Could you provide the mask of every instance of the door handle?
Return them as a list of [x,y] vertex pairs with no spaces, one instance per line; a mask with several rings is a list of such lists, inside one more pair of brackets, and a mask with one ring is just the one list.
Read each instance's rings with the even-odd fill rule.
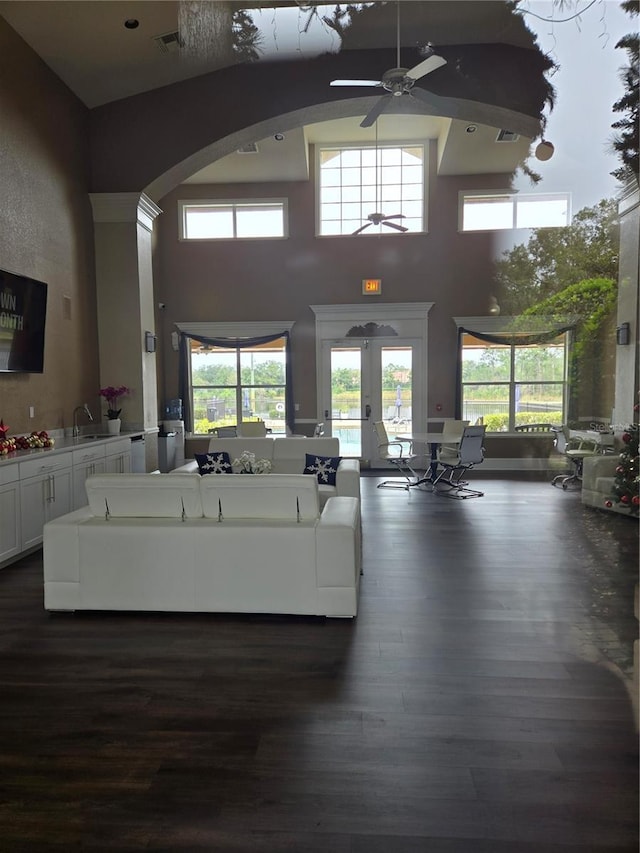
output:
[[366,404],[365,409],[365,415],[367,420],[370,418],[371,414],[371,406],[368,404]]

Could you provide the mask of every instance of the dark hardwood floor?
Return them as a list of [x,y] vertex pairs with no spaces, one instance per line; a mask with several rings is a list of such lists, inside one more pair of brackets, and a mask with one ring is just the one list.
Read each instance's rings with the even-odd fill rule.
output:
[[638,562],[638,524],[634,520],[582,507],[578,495],[551,488],[547,481],[483,478],[476,472],[472,480],[486,489],[485,497],[456,503],[424,492],[377,490],[377,476],[363,477],[364,570],[358,618],[352,621],[270,616],[81,613],[48,615],[43,611],[41,553],[0,571],[0,852],[116,850],[338,853],[629,853],[638,851],[638,745],[625,678],[631,672],[631,646],[638,628],[632,609]]

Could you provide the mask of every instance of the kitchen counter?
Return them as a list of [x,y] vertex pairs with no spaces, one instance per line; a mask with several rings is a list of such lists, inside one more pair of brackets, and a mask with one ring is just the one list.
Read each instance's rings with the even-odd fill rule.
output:
[[145,460],[137,458],[141,448],[144,454],[146,432],[142,430],[126,432],[115,435],[87,431],[77,437],[52,434],[55,444],[50,447],[17,450],[0,458],[0,569],[42,545],[44,527],[46,523],[80,508],[87,503],[85,484],[88,477],[98,473],[122,474],[145,469]]
[[0,455],[0,466],[21,462],[45,454],[49,456],[79,448],[88,448],[100,444],[109,444],[125,438],[134,438],[144,436],[145,431],[139,430],[130,432],[122,432],[116,435],[95,433],[90,433],[76,437],[64,436],[57,437],[53,436],[55,443],[52,447],[36,448],[15,451],[6,455]]

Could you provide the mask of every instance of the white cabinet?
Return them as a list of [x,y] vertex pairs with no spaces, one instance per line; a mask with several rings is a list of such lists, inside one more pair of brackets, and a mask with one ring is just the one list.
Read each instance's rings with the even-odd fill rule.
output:
[[48,521],[70,512],[72,508],[73,483],[72,478],[72,461],[70,452],[48,457],[46,461],[40,458],[19,462],[20,488],[20,508],[21,546],[23,551],[38,545],[42,542],[43,525]]
[[97,441],[73,439],[72,446],[21,452],[12,460],[1,458],[0,463],[0,568],[8,564],[42,543],[44,523],[87,505],[85,482],[88,476],[101,473],[130,473],[132,468],[131,455],[131,436]]
[[106,456],[105,461],[106,469],[106,473],[131,473],[131,439],[123,439],[116,442],[109,442],[106,446]]
[[20,486],[18,466],[12,465],[0,470],[0,566],[18,556],[21,550],[20,515]]
[[101,444],[96,446],[87,447],[72,451],[73,477],[73,508],[78,509],[88,504],[85,486],[85,482],[88,476],[106,472],[105,453],[105,445]]

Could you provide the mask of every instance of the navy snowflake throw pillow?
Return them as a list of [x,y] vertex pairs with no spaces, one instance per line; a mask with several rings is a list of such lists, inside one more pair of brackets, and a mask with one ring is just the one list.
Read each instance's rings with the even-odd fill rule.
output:
[[198,465],[200,475],[215,474],[229,474],[233,473],[229,452],[209,452],[205,454],[195,454],[195,458]]
[[317,475],[318,484],[336,486],[337,469],[343,457],[334,457],[318,456],[314,454],[305,454],[305,467],[303,473]]

